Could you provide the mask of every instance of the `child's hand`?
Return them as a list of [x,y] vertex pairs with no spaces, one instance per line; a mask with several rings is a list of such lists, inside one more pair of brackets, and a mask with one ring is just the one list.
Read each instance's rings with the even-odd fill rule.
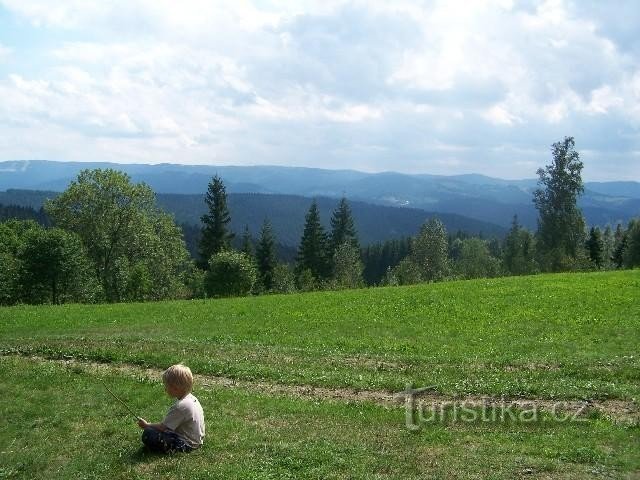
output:
[[144,429],[148,427],[149,425],[147,421],[141,418],[139,418],[138,422],[138,426],[142,429]]

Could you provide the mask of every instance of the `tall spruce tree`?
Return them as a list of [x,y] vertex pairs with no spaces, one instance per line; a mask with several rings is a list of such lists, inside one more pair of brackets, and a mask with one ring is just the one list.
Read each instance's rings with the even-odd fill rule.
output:
[[230,216],[227,205],[226,189],[222,180],[217,174],[208,185],[208,189],[205,198],[205,202],[208,208],[208,212],[200,217],[203,225],[199,251],[201,258],[201,266],[207,270],[209,267],[209,260],[211,256],[225,250],[230,249],[231,241],[235,236],[229,229]]
[[614,247],[612,257],[613,265],[619,269],[623,267],[624,259],[624,254],[627,247],[627,233],[622,224],[618,223],[616,229],[614,236]]
[[251,235],[249,230],[249,226],[245,223],[245,228],[242,237],[241,242],[241,246],[240,251],[246,254],[248,257],[253,258],[254,256],[253,247],[251,239]]
[[610,225],[607,225],[604,231],[602,236],[603,244],[603,260],[605,269],[609,269],[613,268],[614,239],[613,232]]
[[350,207],[345,197],[343,197],[334,211],[331,220],[331,225],[332,229],[329,242],[329,252],[332,256],[338,247],[347,241],[350,244],[359,252],[360,247]]
[[305,218],[305,224],[303,234],[300,243],[296,263],[296,274],[300,275],[304,270],[308,270],[316,280],[323,280],[327,278],[329,274],[328,247],[328,239],[320,220],[319,212],[316,200],[314,199]]
[[256,247],[256,261],[260,280],[264,287],[265,291],[269,291],[273,290],[274,284],[274,271],[277,265],[277,257],[275,247],[275,241],[270,222],[265,218],[261,231],[260,237]]
[[601,231],[599,227],[591,227],[589,237],[586,243],[586,248],[588,252],[591,261],[597,269],[603,268],[604,264],[604,244]]
[[534,203],[539,212],[537,239],[537,250],[539,254],[540,263],[544,270],[551,271],[567,270],[577,266],[583,253],[585,223],[581,211],[577,205],[577,200],[584,190],[581,174],[583,164],[574,148],[575,142],[573,137],[565,137],[562,142],[557,142],[552,145],[552,163],[537,171],[539,188],[534,192]]
[[623,264],[625,268],[634,268],[640,266],[640,218],[634,218],[629,221],[626,233],[626,244],[623,251]]

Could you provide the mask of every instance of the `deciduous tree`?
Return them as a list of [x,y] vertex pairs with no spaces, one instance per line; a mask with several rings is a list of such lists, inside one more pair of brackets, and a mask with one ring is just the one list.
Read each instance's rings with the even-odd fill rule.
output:
[[574,137],[565,137],[562,142],[557,142],[552,145],[552,162],[544,168],[537,171],[539,188],[534,192],[534,203],[539,213],[537,239],[537,249],[541,266],[547,271],[558,271],[571,269],[581,262],[585,233],[585,223],[581,212],[577,205],[577,200],[584,190],[581,174],[583,164],[575,147]]
[[[144,183],[133,184],[127,174],[111,169],[84,169],[61,195],[45,203],[45,210],[57,226],[78,235],[86,249],[101,285],[106,301],[124,301],[141,297],[152,299],[173,298],[180,287],[178,279],[188,257],[181,231],[175,224],[172,217],[159,209],[155,202],[155,193]],[[144,285],[135,285],[136,279],[144,281]],[[146,282],[146,278],[152,279],[152,283]]]

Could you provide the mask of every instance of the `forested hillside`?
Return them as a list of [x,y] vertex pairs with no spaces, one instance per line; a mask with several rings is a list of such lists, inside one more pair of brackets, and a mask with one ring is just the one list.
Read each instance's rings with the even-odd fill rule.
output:
[[[367,173],[359,171],[275,166],[234,166],[162,164],[154,165],[136,164],[60,162],[39,160],[0,162],[0,190],[15,188],[37,190],[62,191],[82,168],[114,168],[129,174],[134,182],[146,182],[156,193],[199,194],[204,192],[211,177],[216,174],[224,178],[228,193],[263,193],[338,198],[344,195],[352,201],[360,201],[379,205],[416,208],[432,212],[456,214],[508,228],[515,213],[526,228],[536,229],[537,214],[532,201],[537,179],[507,180],[476,174],[453,175],[449,176],[392,172]],[[627,223],[629,219],[640,214],[640,183],[631,181],[621,182],[584,182],[585,191],[578,202],[588,224],[599,225]],[[458,229],[443,219],[449,230]]]
[[[475,235],[481,234],[486,237],[504,236],[508,230],[500,226],[454,214],[437,214],[418,209],[383,206],[354,201],[350,203],[362,245],[415,234],[426,219],[432,216],[440,218],[449,232],[463,231]],[[257,235],[264,219],[268,217],[272,224],[275,236],[282,245],[297,246],[301,235],[304,222],[304,216],[311,202],[311,198],[289,195],[242,193],[229,193],[228,200],[231,217],[231,229],[238,233],[242,232],[247,224],[253,237]],[[201,216],[206,210],[203,195],[157,194],[158,204],[168,212],[174,214],[177,224],[199,225]],[[0,203],[30,206],[37,209],[41,207],[45,199],[57,197],[58,192],[11,189],[0,193]],[[323,226],[328,227],[331,213],[338,203],[338,199],[319,197],[317,201]]]

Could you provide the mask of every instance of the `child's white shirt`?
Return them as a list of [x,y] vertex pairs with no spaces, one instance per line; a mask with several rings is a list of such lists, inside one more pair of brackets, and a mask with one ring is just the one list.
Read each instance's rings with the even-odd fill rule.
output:
[[168,428],[184,438],[190,443],[192,447],[196,448],[202,445],[205,434],[205,426],[203,409],[199,401],[193,394],[189,393],[183,399],[177,399],[168,412],[162,423]]

